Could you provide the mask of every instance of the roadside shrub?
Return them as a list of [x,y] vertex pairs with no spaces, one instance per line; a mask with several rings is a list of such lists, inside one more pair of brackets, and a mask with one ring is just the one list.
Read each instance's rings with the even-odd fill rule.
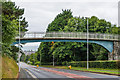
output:
[[117,66],[120,71],[120,60],[117,61]]
[[[53,62],[47,62],[49,63],[42,62],[41,65],[53,65]],[[62,65],[62,62],[55,62],[55,64],[54,62],[55,66],[59,66]]]
[[50,62],[48,63],[42,62],[41,65],[52,65],[54,63]]
[[40,62],[38,61],[34,63],[36,64],[34,65],[40,65]]
[[[110,69],[120,69],[120,61],[89,61],[89,67],[92,68],[97,68]],[[86,68],[87,66],[87,61],[74,61],[70,62],[64,61],[66,62],[55,62],[55,66],[69,66],[70,65],[74,67],[82,67]],[[42,63],[42,65],[53,65],[53,62],[48,62],[50,63]]]
[[[120,63],[119,61],[89,61],[89,67],[92,68],[98,68],[111,69],[118,69],[120,67],[119,63]],[[69,65],[76,67],[87,67],[87,61],[79,61],[75,62],[69,62]]]
[[57,66],[62,65],[62,62],[55,62],[56,67]]
[[62,62],[63,67],[64,66],[68,66],[69,65],[67,61],[63,61],[65,62]]
[[33,62],[29,62],[29,64],[33,65]]

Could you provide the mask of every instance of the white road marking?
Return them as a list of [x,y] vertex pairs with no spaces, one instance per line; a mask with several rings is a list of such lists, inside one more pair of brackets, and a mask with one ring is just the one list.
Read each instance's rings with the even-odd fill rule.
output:
[[25,69],[28,73],[28,74],[32,76],[32,78],[36,78],[34,79],[38,80],[36,76],[31,73],[31,72],[26,69]]

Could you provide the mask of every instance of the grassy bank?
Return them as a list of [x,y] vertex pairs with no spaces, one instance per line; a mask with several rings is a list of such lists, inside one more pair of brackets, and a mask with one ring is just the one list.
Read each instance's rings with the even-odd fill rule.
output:
[[[109,74],[113,74],[118,75],[120,72],[118,72],[118,69],[109,69],[95,68],[91,68],[87,69],[82,67],[72,67],[71,70],[75,70],[84,71],[96,72]],[[66,66],[54,66],[54,67],[51,65],[43,65],[40,67],[46,67],[55,68],[64,69],[68,69],[68,67]]]
[[2,61],[1,52],[0,55],[0,80],[2,79]]
[[3,56],[2,59],[2,78],[17,78],[19,69],[15,61],[13,61],[15,60],[6,56]]

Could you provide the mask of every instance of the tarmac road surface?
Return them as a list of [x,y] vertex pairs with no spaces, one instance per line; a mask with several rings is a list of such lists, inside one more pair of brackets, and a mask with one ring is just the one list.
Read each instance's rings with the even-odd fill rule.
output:
[[100,74],[87,72],[76,71],[72,70],[58,69],[49,68],[41,67],[37,68],[36,66],[32,66],[22,62],[20,64],[21,70],[19,76],[19,80],[120,80],[118,77],[119,76],[108,75],[104,74]]

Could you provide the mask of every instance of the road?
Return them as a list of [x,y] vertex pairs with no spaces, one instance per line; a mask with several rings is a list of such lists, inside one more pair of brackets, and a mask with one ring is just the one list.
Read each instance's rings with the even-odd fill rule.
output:
[[119,76],[108,75],[104,74],[100,74],[87,72],[83,72],[71,70],[59,69],[48,68],[42,67],[37,68],[36,66],[32,66],[22,62],[20,63],[21,69],[21,71],[19,76],[19,80],[23,80],[21,79],[27,80],[25,79],[31,80],[29,79],[34,80],[34,79],[37,80],[120,80],[118,77]]

